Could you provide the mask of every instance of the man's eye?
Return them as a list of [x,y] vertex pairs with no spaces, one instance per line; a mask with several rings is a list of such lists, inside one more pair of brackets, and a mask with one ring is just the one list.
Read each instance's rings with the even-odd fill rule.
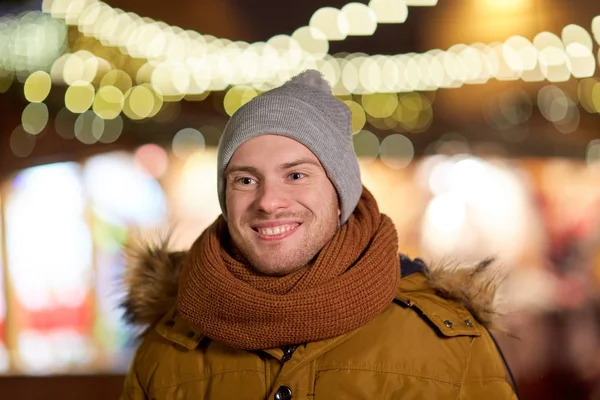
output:
[[243,185],[250,185],[255,181],[252,178],[244,177],[238,179],[239,183],[241,183]]
[[297,180],[301,179],[304,175],[301,173],[292,173],[290,176],[291,179],[293,180]]

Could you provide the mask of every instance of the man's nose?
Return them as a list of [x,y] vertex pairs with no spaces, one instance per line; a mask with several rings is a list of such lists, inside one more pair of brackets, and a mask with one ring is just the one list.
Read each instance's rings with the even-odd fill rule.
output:
[[257,204],[259,210],[267,214],[273,214],[289,207],[289,197],[285,189],[280,184],[273,182],[263,182],[258,193]]

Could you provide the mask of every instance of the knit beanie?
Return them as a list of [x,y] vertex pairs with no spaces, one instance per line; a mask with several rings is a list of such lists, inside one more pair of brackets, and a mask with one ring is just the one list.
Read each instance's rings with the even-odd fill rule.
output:
[[362,186],[358,162],[353,147],[351,123],[351,113],[349,107],[333,95],[330,87],[317,70],[307,70],[279,87],[260,94],[237,110],[227,124],[219,143],[218,152],[218,195],[223,216],[227,218],[225,195],[225,170],[237,148],[249,139],[266,134],[280,135],[294,139],[311,150],[319,160],[336,190],[340,201],[341,213],[340,217],[341,223],[345,223],[356,207],[362,192]]

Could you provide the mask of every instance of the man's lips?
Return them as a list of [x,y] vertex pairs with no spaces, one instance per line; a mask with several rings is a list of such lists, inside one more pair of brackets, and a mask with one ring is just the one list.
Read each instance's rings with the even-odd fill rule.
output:
[[288,237],[292,235],[301,224],[297,222],[272,221],[268,222],[264,222],[258,223],[252,226],[252,228],[258,235],[262,240],[280,240]]

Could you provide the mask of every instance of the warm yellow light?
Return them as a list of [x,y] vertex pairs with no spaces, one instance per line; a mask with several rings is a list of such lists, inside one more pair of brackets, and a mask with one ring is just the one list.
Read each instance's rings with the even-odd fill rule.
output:
[[128,73],[118,69],[114,69],[105,74],[100,83],[100,87],[109,86],[113,86],[119,89],[123,93],[127,92],[132,86],[132,80]]
[[391,116],[398,106],[398,98],[396,94],[386,93],[377,93],[375,94],[363,95],[361,99],[362,104],[366,112],[370,115],[376,118],[385,118]]
[[316,28],[323,32],[329,41],[335,40],[344,40],[348,34],[349,28],[349,22],[344,14],[340,10],[330,7],[324,7],[317,10],[312,16],[309,23],[309,26]]
[[49,74],[43,71],[36,71],[27,78],[24,85],[24,94],[26,99],[30,102],[41,102],[45,100],[49,93],[51,88],[51,79]]
[[343,102],[350,108],[352,119],[352,133],[355,134],[359,132],[363,129],[366,122],[366,116],[363,107],[359,104],[351,100],[347,100]]
[[62,77],[64,82],[68,85],[72,85],[75,81],[83,80],[85,65],[83,60],[75,54],[71,54],[65,61],[64,66]]
[[380,92],[389,93],[396,93],[399,86],[400,78],[400,72],[397,67],[397,66],[392,57],[385,56],[381,56],[376,59],[379,66],[381,78],[381,84],[379,90]]
[[144,86],[136,86],[129,90],[125,95],[125,102],[123,111],[128,118],[135,120],[143,119],[150,116],[155,108],[155,97],[150,89]]
[[89,83],[84,81],[79,81],[68,87],[65,94],[65,107],[73,113],[80,114],[88,110],[91,106],[94,100],[95,91],[93,86]]
[[592,32],[597,43],[600,44],[600,15],[595,17],[594,17],[592,21]]
[[378,23],[404,23],[408,16],[408,8],[405,2],[401,0],[371,0],[368,5],[374,12]]
[[527,0],[485,0],[485,4],[491,7],[504,9],[507,10],[513,9],[524,5],[529,1]]
[[363,93],[373,93],[381,91],[382,81],[382,75],[380,65],[372,58],[362,58],[358,64],[358,69],[360,86],[364,89]]
[[375,12],[365,4],[353,2],[345,5],[341,10],[348,22],[348,35],[357,36],[368,36],[373,35],[377,27],[377,18]]
[[107,120],[116,118],[123,110],[124,102],[124,95],[116,86],[102,86],[96,94],[93,105],[93,112],[101,118]]
[[438,87],[443,87],[446,79],[447,81],[447,76],[444,69],[442,62],[440,62],[440,58],[436,55],[434,56],[429,65],[429,69],[428,73],[430,77],[431,82]]
[[548,81],[553,82],[563,82],[568,81],[571,75],[570,66],[570,61],[564,52],[564,51],[556,47],[547,47],[541,51],[539,55],[539,60],[541,71]]
[[591,51],[593,47],[593,42],[592,38],[586,29],[576,24],[569,24],[563,28],[561,36],[566,49],[570,44],[577,43],[585,47]]
[[533,40],[533,44],[538,51],[542,51],[548,47],[554,47],[559,49],[564,50],[564,45],[562,41],[559,37],[552,33],[544,31],[536,35]]
[[325,56],[323,60],[318,60],[318,69],[322,74],[325,80],[331,85],[333,93],[337,95],[336,89],[342,85],[338,84],[341,78],[341,69],[338,60],[330,56]]
[[253,88],[242,86],[234,86],[227,92],[225,96],[223,101],[225,110],[229,116],[234,114],[241,106],[245,104],[253,98],[257,96],[257,92]]
[[593,87],[592,91],[591,96],[593,107],[595,109],[596,113],[600,113],[600,84],[598,81]]
[[516,71],[528,71],[533,69],[536,67],[538,59],[538,51],[529,40],[521,36],[514,36],[504,41],[503,54],[505,59],[510,68]]
[[579,81],[578,87],[578,98],[580,103],[585,110],[589,113],[595,113],[598,111],[594,105],[592,96],[594,88],[599,81],[595,78],[587,78]]
[[589,48],[580,43],[575,42],[569,44],[566,49],[566,53],[571,63],[570,70],[571,68],[571,74],[576,78],[583,78],[593,76],[596,69],[596,61],[593,54]]
[[305,26],[298,29],[292,34],[292,38],[296,40],[299,45],[303,50],[317,58],[322,58],[329,52],[329,43],[324,33],[320,30],[314,27]]

